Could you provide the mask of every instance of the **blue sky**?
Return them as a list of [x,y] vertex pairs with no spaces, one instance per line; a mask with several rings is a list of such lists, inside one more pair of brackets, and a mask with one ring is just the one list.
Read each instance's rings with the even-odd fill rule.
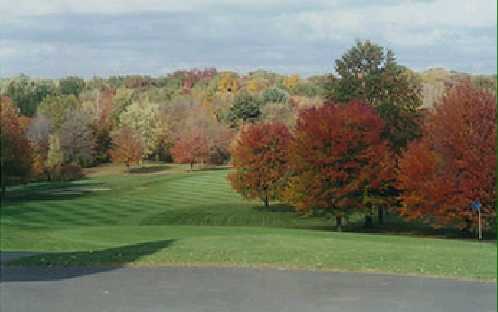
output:
[[213,67],[244,72],[261,69],[305,75],[333,72],[333,61],[353,45],[356,39],[369,39],[394,50],[400,63],[416,70],[439,67],[474,73],[496,73],[497,61],[497,0],[376,0],[319,0],[315,1],[279,0],[248,0],[230,1],[196,0],[169,1],[165,0],[0,0],[0,76],[4,77],[24,73],[32,76],[53,78],[67,75],[102,76],[133,73],[159,75],[179,69]]

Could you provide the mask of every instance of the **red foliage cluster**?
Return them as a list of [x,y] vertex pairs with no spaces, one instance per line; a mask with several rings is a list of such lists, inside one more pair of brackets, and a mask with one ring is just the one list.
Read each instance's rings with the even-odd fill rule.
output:
[[284,178],[288,170],[287,162],[288,146],[291,139],[290,132],[284,124],[278,123],[270,123],[266,124],[260,124],[248,125],[242,129],[232,149],[232,162],[237,171],[229,175],[229,180],[233,188],[247,198],[252,199],[260,199],[268,207],[270,200],[278,198],[279,193],[284,185]]
[[178,71],[173,74],[175,76],[182,76],[182,87],[185,92],[189,92],[195,83],[199,81],[212,79],[216,74],[217,72],[215,68],[208,68],[203,70],[197,69],[193,69],[189,71]]
[[208,137],[201,131],[193,131],[188,135],[184,135],[179,138],[176,143],[171,150],[171,154],[176,163],[185,163],[190,164],[191,170],[195,163],[206,163],[209,155],[209,150]]
[[423,138],[409,145],[406,151],[400,160],[400,170],[398,178],[398,187],[403,191],[402,200],[404,204],[402,214],[408,218],[425,220],[437,226],[452,224],[456,224],[462,227],[469,227],[472,219],[470,205],[473,200],[480,200],[486,212],[495,213],[496,185],[496,96],[472,87],[469,83],[464,83],[450,90],[448,93],[426,118]]
[[315,208],[333,210],[339,215],[353,208],[362,207],[361,202],[365,193],[385,188],[393,178],[393,161],[388,144],[382,138],[383,122],[372,108],[359,102],[353,102],[342,105],[333,103],[317,108],[311,108],[301,112],[297,124],[289,155],[290,169],[293,174],[289,181],[286,198],[303,212],[308,212]]
[[2,195],[4,194],[6,186],[10,183],[24,181],[30,176],[32,168],[32,149],[30,144],[25,135],[25,129],[19,117],[16,109],[9,97],[3,96],[0,99],[0,122],[1,169],[0,167]]

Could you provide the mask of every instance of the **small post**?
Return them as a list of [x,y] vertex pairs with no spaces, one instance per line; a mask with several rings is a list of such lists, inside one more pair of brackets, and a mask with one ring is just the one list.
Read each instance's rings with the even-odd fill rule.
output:
[[482,240],[482,235],[481,220],[481,212],[479,208],[478,212],[478,216],[479,220],[478,225],[478,230],[479,240]]
[[482,234],[481,215],[481,204],[479,200],[479,199],[475,200],[471,203],[471,205],[472,211],[475,212],[477,211],[478,215],[478,240],[482,240]]

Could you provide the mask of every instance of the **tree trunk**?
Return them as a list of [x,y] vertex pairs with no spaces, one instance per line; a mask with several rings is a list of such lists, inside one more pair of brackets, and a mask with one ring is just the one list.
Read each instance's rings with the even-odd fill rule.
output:
[[263,200],[264,204],[265,207],[269,207],[269,201],[268,194],[265,194],[265,196]]
[[2,198],[5,198],[6,191],[6,187],[5,184],[2,184],[1,188],[1,192]]
[[365,216],[364,225],[365,228],[372,228],[373,226],[373,219],[372,214],[371,216],[370,214]]
[[193,162],[191,162],[190,165],[190,171],[194,170],[193,169]]
[[385,224],[384,223],[384,208],[385,207],[381,206],[376,207],[378,208],[378,223],[381,225]]
[[336,228],[337,232],[342,232],[342,215],[336,215]]

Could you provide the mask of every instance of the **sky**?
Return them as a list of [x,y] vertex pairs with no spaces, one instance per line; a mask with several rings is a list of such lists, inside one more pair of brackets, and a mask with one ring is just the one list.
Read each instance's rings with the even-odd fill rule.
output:
[[68,75],[77,75],[86,77],[125,74],[144,74],[156,76],[182,69],[214,67],[219,69],[245,72],[262,69],[285,73],[297,73],[304,76],[333,72],[335,60],[350,48],[356,40],[371,40],[395,52],[399,63],[419,71],[434,67],[441,67],[464,72],[489,74],[497,71],[497,0],[491,0],[293,0],[174,0],[0,0],[0,77],[7,77],[22,73],[35,77],[56,78]]

